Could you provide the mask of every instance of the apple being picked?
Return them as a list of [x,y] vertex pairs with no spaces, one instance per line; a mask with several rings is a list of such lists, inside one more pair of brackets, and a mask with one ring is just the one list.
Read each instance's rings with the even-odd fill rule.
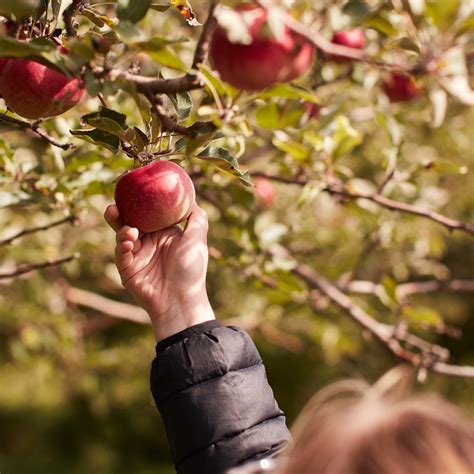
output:
[[191,178],[179,165],[169,161],[155,161],[155,162],[128,172],[119,179],[115,191],[115,201],[123,221],[128,226],[137,228],[142,232],[154,232],[174,225],[189,217],[195,202],[195,190]]
[[85,90],[81,80],[70,77],[63,73],[32,60],[24,59],[10,59],[4,66],[0,79],[0,90],[7,105],[13,112],[25,118],[33,120],[60,115],[75,106],[83,96]]
[[410,101],[416,98],[420,95],[420,91],[412,76],[410,76],[398,73],[394,73],[384,78],[383,87],[385,93],[391,102],[403,102]]
[[288,82],[302,75],[310,67],[313,56],[313,46],[304,38],[285,26],[280,37],[274,37],[267,22],[268,14],[266,10],[254,4],[247,4],[236,7],[235,12],[248,19],[249,27],[250,42],[231,42],[226,31],[219,25],[215,30],[211,38],[209,56],[211,64],[223,80],[235,87],[242,90],[253,91],[264,89],[274,84]]
[[[335,33],[332,38],[332,43],[335,44],[355,49],[361,50],[364,48],[366,41],[364,33],[362,29],[358,28],[350,30],[342,30]],[[351,61],[351,59],[343,56],[337,55],[331,55],[330,59],[337,62],[346,62]]]

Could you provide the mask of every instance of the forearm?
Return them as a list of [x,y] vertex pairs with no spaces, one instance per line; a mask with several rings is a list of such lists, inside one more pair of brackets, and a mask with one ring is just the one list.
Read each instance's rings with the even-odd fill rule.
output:
[[230,327],[221,327],[217,321],[210,321],[184,330],[157,344],[157,356],[153,363],[151,375],[151,387],[156,404],[163,418],[178,473],[183,474],[202,472],[209,474],[219,474],[242,462],[271,455],[282,449],[290,438],[283,413],[279,409],[267,380],[264,367],[259,354],[249,336],[241,329]]
[[151,307],[148,311],[152,324],[155,337],[158,343],[163,340],[171,336],[195,325],[209,321],[215,320],[215,315],[208,299],[208,295],[204,293],[198,298],[181,299],[173,304],[164,312],[159,313]]

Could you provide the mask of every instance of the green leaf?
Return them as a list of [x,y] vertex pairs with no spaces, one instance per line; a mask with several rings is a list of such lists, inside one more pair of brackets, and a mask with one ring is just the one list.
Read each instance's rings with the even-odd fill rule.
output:
[[435,310],[429,307],[421,306],[406,306],[403,310],[402,316],[412,325],[419,326],[433,326],[435,327],[439,325],[443,322],[441,315]]
[[441,30],[445,30],[449,29],[454,22],[456,18],[459,5],[459,0],[428,0],[426,3],[426,7],[425,11],[427,16],[432,19],[433,23]]
[[304,161],[308,158],[310,154],[310,150],[306,146],[301,143],[291,140],[285,140],[274,138],[272,141],[273,145],[282,151],[292,156],[295,160],[300,161]]
[[120,145],[120,141],[118,137],[112,134],[105,132],[101,130],[95,129],[87,130],[81,129],[79,130],[71,130],[71,134],[79,138],[95,145],[101,146],[106,148],[115,153],[118,151]]
[[381,283],[383,288],[386,295],[389,299],[392,306],[394,305],[396,306],[398,302],[396,292],[397,287],[396,283],[392,278],[388,276],[384,276]]
[[131,142],[137,149],[138,153],[142,152],[145,148],[145,147],[149,145],[150,142],[148,136],[141,130],[137,127],[133,127],[133,132],[134,134]]
[[337,116],[335,123],[335,128],[333,136],[335,144],[333,155],[336,158],[352,151],[354,148],[362,143],[362,138],[357,130],[352,127],[347,117],[343,116]]
[[87,8],[82,10],[81,14],[87,18],[95,25],[101,28],[106,25],[111,28],[116,27],[116,20],[105,15],[102,15],[91,9]]
[[247,171],[242,171],[239,166],[238,161],[225,149],[211,146],[208,147],[196,156],[198,158],[211,163],[228,173],[238,178],[241,182],[247,186],[253,186]]
[[120,21],[124,21],[128,22],[135,23],[139,22],[142,18],[144,18],[152,2],[151,0],[118,0],[117,5],[117,15]]
[[206,79],[206,84],[207,88],[212,88],[219,95],[226,95],[226,85],[222,82],[218,76],[214,74],[211,70],[202,65],[201,64],[200,70]]
[[376,15],[364,21],[363,25],[374,29],[378,31],[387,36],[393,36],[398,33],[397,27],[392,24],[388,19],[381,15]]
[[150,9],[156,11],[163,12],[169,9],[171,5],[170,1],[164,0],[153,0],[151,6],[150,4]]
[[99,111],[85,115],[81,118],[83,122],[105,132],[115,135],[119,137],[123,137],[125,132],[128,128],[126,115],[120,113],[102,106]]
[[304,112],[304,110],[300,107],[296,108],[284,107],[280,107],[276,102],[271,102],[264,105],[257,110],[255,118],[259,126],[266,128],[282,130],[292,126],[296,126]]
[[166,38],[154,38],[150,41],[137,43],[137,46],[155,61],[167,67],[183,72],[188,72],[189,68],[183,63],[183,61],[167,47],[169,44],[182,43],[188,40],[185,37],[174,40]]
[[132,23],[125,21],[121,21],[114,30],[119,40],[127,44],[135,44],[144,41],[144,36],[141,30]]
[[169,94],[168,96],[172,102],[177,112],[179,121],[182,121],[188,118],[192,109],[192,100],[191,95],[187,92],[181,92],[173,95]]
[[28,194],[22,191],[15,191],[11,192],[5,191],[0,191],[0,208],[9,207],[20,203],[25,204],[32,201],[32,197]]
[[292,99],[299,99],[303,100],[307,102],[316,103],[320,103],[320,99],[311,91],[306,90],[302,88],[289,84],[279,84],[270,88],[259,94],[259,98],[270,98],[274,97]]
[[361,0],[351,0],[345,4],[342,9],[342,12],[349,17],[355,25],[359,24],[370,15],[370,9],[366,2]]

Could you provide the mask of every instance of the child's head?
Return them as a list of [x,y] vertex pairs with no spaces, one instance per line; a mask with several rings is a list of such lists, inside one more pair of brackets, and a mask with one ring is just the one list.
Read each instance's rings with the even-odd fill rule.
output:
[[408,377],[405,369],[396,369],[386,374],[373,388],[359,381],[348,381],[333,385],[316,394],[299,416],[293,428],[294,443],[288,458],[288,464],[283,473],[289,474],[472,474],[474,470],[474,428],[454,406],[436,397],[428,396],[402,398]]

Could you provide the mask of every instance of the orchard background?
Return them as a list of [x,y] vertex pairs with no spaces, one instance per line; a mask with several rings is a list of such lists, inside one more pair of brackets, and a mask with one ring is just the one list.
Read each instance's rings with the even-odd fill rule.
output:
[[[474,6],[471,0],[313,1],[260,2],[271,9],[267,25],[274,36],[287,25],[314,45],[316,51],[310,70],[296,81],[253,92],[242,92],[222,82],[207,60],[208,42],[217,18],[236,37],[247,35],[245,22],[237,21],[230,2],[123,0],[116,2],[52,1],[32,18],[15,19],[8,12],[30,0],[1,1],[0,57],[29,58],[84,81],[87,91],[81,102],[62,116],[32,122],[12,113],[0,99],[0,471],[7,473],[125,473],[172,472],[165,434],[149,394],[148,371],[154,352],[153,335],[144,312],[136,307],[122,288],[113,261],[114,237],[102,219],[103,208],[113,200],[114,183],[125,170],[153,159],[169,159],[181,164],[193,178],[199,202],[210,216],[210,264],[207,288],[218,318],[249,330],[261,351],[279,403],[291,420],[315,390],[341,377],[360,376],[373,380],[401,360],[415,367],[419,390],[435,390],[474,414],[474,251],[474,201],[472,195],[474,155],[474,98],[472,74],[474,69]],[[385,84],[393,73],[410,75],[417,94],[396,102],[387,98]],[[367,40],[363,49],[346,49],[331,42],[334,32],[361,27]],[[293,14],[293,21],[281,14],[278,4]],[[70,51],[61,55],[58,44]]]

